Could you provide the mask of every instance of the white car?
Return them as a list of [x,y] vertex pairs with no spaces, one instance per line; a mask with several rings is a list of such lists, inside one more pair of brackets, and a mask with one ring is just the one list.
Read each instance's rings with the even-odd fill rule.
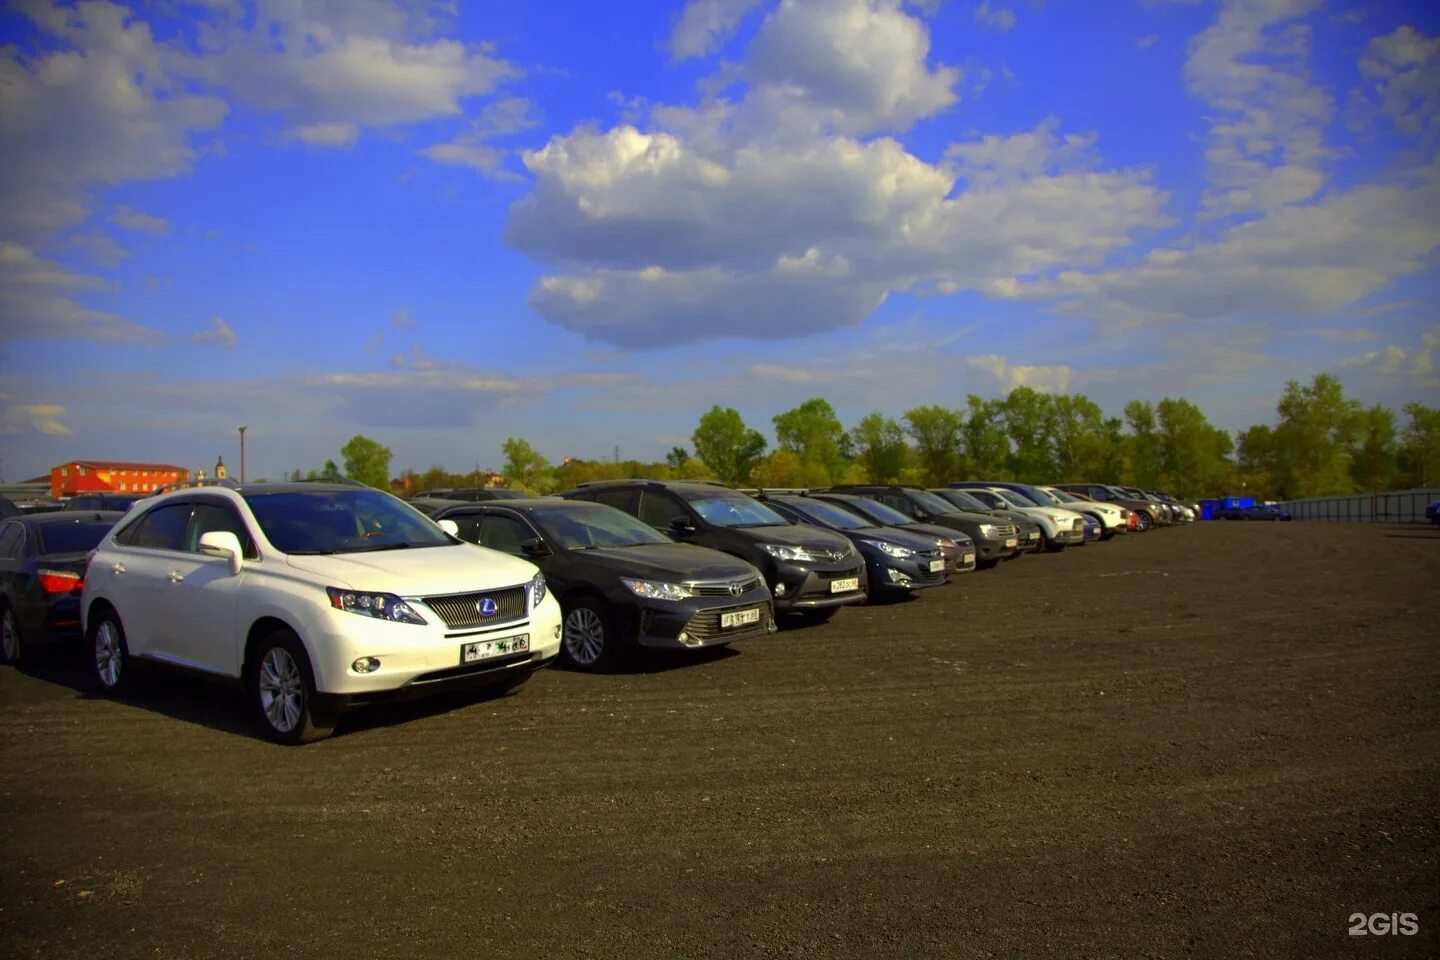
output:
[[239,683],[267,736],[280,743],[303,743],[328,736],[343,709],[381,698],[409,696],[463,685],[514,687],[558,655],[562,615],[537,568],[527,561],[463,542],[397,498],[358,483],[188,485],[143,501],[106,536],[90,559],[82,595],[83,622],[96,678],[103,693],[124,694],[138,661],[167,665]]
[[1130,511],[1117,504],[1083,500],[1055,487],[1039,484],[1036,488],[1048,495],[1056,506],[1089,515],[1101,524],[1101,539],[1106,540],[1128,531]]
[[966,487],[960,488],[995,509],[1005,509],[1022,513],[1030,518],[1041,527],[1042,538],[1041,549],[1052,552],[1059,552],[1068,545],[1084,543],[1084,520],[1078,512],[1053,506],[1040,506],[1018,492],[1004,487]]

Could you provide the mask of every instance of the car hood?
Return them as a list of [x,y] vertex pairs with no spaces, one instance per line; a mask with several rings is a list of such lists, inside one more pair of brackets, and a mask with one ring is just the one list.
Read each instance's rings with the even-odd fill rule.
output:
[[574,552],[577,558],[612,569],[616,575],[673,582],[682,581],[737,580],[759,575],[753,566],[734,557],[706,547],[682,543],[664,543],[619,547],[597,548]]
[[[883,538],[911,548],[926,551],[935,549],[935,537],[944,537],[959,543],[972,543],[967,533],[960,529],[931,524],[918,523],[901,528],[889,527],[872,528],[877,532],[883,532]],[[856,533],[866,534],[869,530],[861,530]]]
[[850,546],[848,539],[837,533],[809,526],[793,525],[740,528],[760,542],[766,542],[829,550],[848,550]]
[[455,545],[358,553],[287,556],[286,561],[291,567],[325,579],[328,584],[356,590],[392,593],[403,596],[428,596],[471,592],[524,583],[533,578],[539,569],[528,561],[467,543]]

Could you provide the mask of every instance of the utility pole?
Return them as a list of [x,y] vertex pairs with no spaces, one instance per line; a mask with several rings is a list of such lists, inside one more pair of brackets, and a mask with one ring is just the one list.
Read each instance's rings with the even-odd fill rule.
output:
[[245,433],[249,427],[242,425],[238,427],[240,446],[240,481],[243,485],[245,481]]

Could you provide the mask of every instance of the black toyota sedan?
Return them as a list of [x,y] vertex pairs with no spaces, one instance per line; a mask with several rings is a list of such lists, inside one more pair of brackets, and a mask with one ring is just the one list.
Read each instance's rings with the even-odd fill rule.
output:
[[793,522],[813,525],[839,533],[849,539],[866,562],[871,598],[875,599],[882,594],[896,595],[943,584],[947,581],[946,562],[937,537],[879,526],[839,506],[806,496],[774,494],[762,494],[759,499]]
[[771,596],[759,572],[748,563],[715,550],[674,541],[630,515],[603,504],[548,498],[527,498],[453,504],[434,513],[433,520],[454,522],[462,539],[537,563],[565,614],[560,658],[574,668],[593,671],[614,664],[630,646],[685,649],[719,646],[774,631]]
[[80,601],[88,554],[123,515],[122,512],[56,512],[19,516],[0,523],[0,662],[19,663],[28,647],[46,642],[80,639]]
[[836,485],[826,492],[853,494],[873,499],[914,520],[962,531],[973,540],[977,548],[979,567],[993,567],[1002,559],[1014,558],[1027,545],[1022,541],[1017,541],[1017,531],[1015,522],[997,521],[989,511],[978,511],[952,503],[932,492],[919,488],[897,485]]

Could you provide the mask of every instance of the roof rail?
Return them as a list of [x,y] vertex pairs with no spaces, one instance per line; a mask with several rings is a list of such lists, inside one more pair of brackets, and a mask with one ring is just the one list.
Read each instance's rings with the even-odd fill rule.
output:
[[737,491],[758,498],[773,494],[778,495],[806,496],[811,492],[810,488],[795,488],[775,487],[769,488],[760,487],[756,488],[737,488]]
[[216,486],[228,489],[236,489],[240,487],[240,483],[228,478],[208,478],[173,482],[157,488],[150,496],[157,495],[175,490]]
[[297,480],[288,482],[307,483],[327,483],[370,488],[369,485],[350,477],[342,476],[321,476],[312,478],[308,477]]
[[574,489],[603,486],[610,484],[627,484],[642,483],[663,486],[669,484],[691,484],[716,486],[734,490],[729,484],[715,480],[699,480],[679,478],[673,478],[666,480],[651,478],[613,478],[598,480],[586,481],[575,484]]

